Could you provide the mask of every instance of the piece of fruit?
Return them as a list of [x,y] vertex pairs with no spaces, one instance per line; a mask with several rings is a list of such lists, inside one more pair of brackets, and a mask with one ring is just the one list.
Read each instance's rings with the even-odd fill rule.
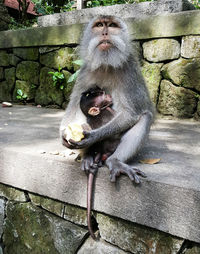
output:
[[66,140],[70,140],[71,139],[78,142],[79,141],[81,141],[84,137],[83,133],[83,129],[81,125],[77,123],[72,123],[68,125],[65,130],[65,136]]

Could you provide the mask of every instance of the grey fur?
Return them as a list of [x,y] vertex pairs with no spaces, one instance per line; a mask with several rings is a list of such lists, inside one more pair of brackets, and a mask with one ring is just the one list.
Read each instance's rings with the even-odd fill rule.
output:
[[101,140],[126,131],[116,151],[107,159],[107,165],[112,172],[112,162],[115,161],[115,167],[117,161],[125,162],[138,152],[149,132],[150,127],[153,120],[154,111],[149,96],[148,92],[137,61],[131,53],[131,49],[126,24],[118,18],[113,17],[120,23],[121,31],[118,37],[116,35],[110,38],[114,40],[113,45],[117,46],[105,52],[99,52],[95,47],[99,39],[94,37],[91,29],[95,19],[90,22],[85,30],[81,44],[81,55],[85,63],[81,70],[73,91],[64,117],[61,123],[61,133],[68,123],[76,121],[81,122],[86,122],[85,117],[81,111],[79,106],[81,94],[95,84],[112,96],[113,102],[113,108],[117,113],[111,121],[99,128],[91,131],[88,138],[84,139],[79,143],[81,148],[87,147]]

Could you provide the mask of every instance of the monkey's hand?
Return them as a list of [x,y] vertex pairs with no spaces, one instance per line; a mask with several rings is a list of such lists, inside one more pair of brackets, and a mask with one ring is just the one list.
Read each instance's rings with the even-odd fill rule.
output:
[[116,182],[116,177],[117,177],[121,174],[125,174],[132,180],[130,181],[137,183],[135,184],[139,184],[141,182],[139,176],[137,175],[143,176],[141,177],[146,177],[146,175],[140,170],[122,162],[116,159],[111,161],[106,162],[106,163],[110,170],[110,181],[112,182]]
[[90,155],[86,155],[82,160],[81,165],[81,169],[88,175],[90,173],[91,173],[95,175],[97,171],[99,166],[98,167],[98,162],[95,161],[94,157]]
[[95,136],[95,131],[93,130],[89,131],[90,132],[86,131],[83,131],[84,138],[80,141],[78,141],[78,142],[71,139],[69,141],[70,143],[73,147],[73,149],[80,149],[88,147],[92,145],[97,142],[96,135]]

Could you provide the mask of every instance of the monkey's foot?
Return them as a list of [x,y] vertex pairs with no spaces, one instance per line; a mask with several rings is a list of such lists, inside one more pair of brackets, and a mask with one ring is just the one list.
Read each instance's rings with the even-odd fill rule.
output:
[[115,182],[117,177],[121,174],[126,174],[131,180],[132,181],[138,184],[141,182],[139,176],[146,177],[145,173],[144,173],[140,170],[122,162],[118,160],[111,160],[106,163],[110,170],[110,180],[111,182]]
[[94,157],[90,155],[86,155],[83,159],[81,163],[81,168],[84,172],[85,171],[86,174],[93,173],[91,174],[96,174],[97,171],[99,166],[98,165],[94,160]]

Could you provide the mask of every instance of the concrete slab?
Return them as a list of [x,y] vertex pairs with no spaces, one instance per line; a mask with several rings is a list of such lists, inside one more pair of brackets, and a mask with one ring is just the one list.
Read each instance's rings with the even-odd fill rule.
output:
[[[95,210],[167,232],[171,234],[200,243],[200,123],[189,120],[176,120],[158,119],[152,128],[150,135],[150,140],[138,156],[132,163],[140,167],[148,176],[140,186],[134,186],[126,176],[121,176],[115,185],[109,181],[109,173],[107,168],[101,168],[97,174],[94,205]],[[71,151],[64,158],[62,153],[67,151],[59,142],[58,127],[64,111],[26,106],[15,106],[11,108],[0,108],[0,182],[6,184],[55,199],[80,206],[86,207],[86,176],[80,169],[80,164],[74,161],[75,155],[69,155]],[[139,164],[138,160],[142,158],[161,158],[161,162],[155,165]],[[60,155],[55,155],[56,151]]]

